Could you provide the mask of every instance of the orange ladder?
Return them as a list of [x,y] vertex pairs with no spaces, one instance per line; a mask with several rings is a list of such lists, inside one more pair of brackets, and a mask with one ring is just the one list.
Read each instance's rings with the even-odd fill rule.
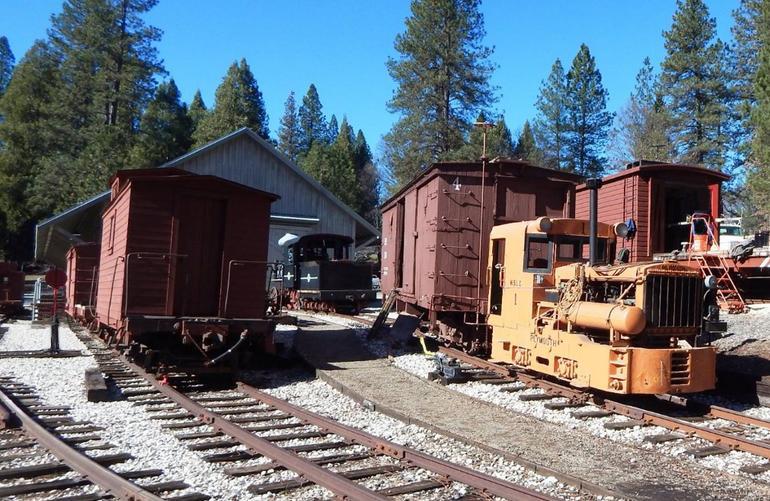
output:
[[717,300],[719,307],[731,313],[740,313],[744,312],[746,308],[746,304],[736,286],[730,275],[728,266],[724,258],[719,254],[695,253],[690,255],[690,259],[697,262],[703,276],[713,275],[717,280]]
[[[730,313],[743,313],[746,309],[746,304],[736,286],[729,272],[729,268],[723,256],[718,250],[713,253],[709,252],[710,246],[718,244],[717,227],[709,213],[694,213],[690,220],[690,237],[688,255],[689,259],[696,261],[704,278],[712,274],[717,280],[717,302],[721,309],[726,310]],[[701,222],[700,229],[698,227]]]

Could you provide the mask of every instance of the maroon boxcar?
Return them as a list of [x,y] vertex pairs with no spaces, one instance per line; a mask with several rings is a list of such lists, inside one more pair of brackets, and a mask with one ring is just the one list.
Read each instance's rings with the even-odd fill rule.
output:
[[265,287],[270,205],[278,196],[212,176],[198,175],[175,169],[120,170],[111,181],[111,199],[104,211],[103,218],[96,311],[103,333],[123,345],[129,345],[134,353],[152,353],[149,358],[170,357],[177,366],[183,360],[210,361],[236,344],[246,343],[251,349],[241,351],[272,351],[273,322],[265,319]]
[[24,273],[20,271],[17,264],[12,262],[0,262],[0,313],[5,314],[13,314],[18,312],[22,309],[22,305],[24,290]]
[[381,285],[384,293],[397,289],[396,309],[400,311],[421,315],[427,328],[435,335],[463,345],[469,350],[482,351],[488,348],[488,334],[484,321],[487,299],[487,259],[489,232],[494,225],[533,219],[538,216],[571,217],[574,212],[574,188],[583,179],[574,174],[535,166],[522,161],[497,159],[488,163],[482,176],[483,163],[451,162],[434,164],[382,205]]
[[71,317],[84,322],[91,322],[94,318],[94,308],[97,290],[98,265],[100,254],[100,247],[97,242],[74,244],[66,254],[66,271],[67,279],[65,312]]
[[[721,184],[730,177],[714,170],[695,166],[642,160],[627,165],[625,169],[603,178],[603,184],[598,193],[598,220],[605,223],[625,222],[632,218],[636,227],[636,234],[630,239],[618,238],[618,249],[627,248],[630,252],[630,262],[652,261],[654,254],[680,249],[682,243],[688,240],[689,225],[681,224],[695,212],[707,212],[714,218],[719,217],[721,212]],[[576,188],[575,216],[586,220],[589,214],[588,191],[584,183]]]

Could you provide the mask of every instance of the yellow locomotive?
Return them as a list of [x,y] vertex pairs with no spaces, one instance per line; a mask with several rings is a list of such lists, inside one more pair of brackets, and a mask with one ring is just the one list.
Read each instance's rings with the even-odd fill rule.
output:
[[564,380],[575,386],[622,394],[684,393],[714,389],[716,349],[708,345],[710,333],[724,330],[724,323],[718,321],[718,310],[707,303],[714,280],[704,281],[699,272],[673,262],[637,264],[611,264],[616,237],[623,234],[625,225],[610,225],[591,220],[540,218],[536,220],[500,225],[491,229],[488,280],[490,284],[488,324],[492,331],[491,360],[510,363]]

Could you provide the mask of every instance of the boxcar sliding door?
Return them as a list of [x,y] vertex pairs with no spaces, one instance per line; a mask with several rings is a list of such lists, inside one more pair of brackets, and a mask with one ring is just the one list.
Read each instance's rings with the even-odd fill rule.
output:
[[222,266],[223,244],[227,201],[223,200],[183,194],[177,200],[176,253],[187,256],[178,260],[178,264],[174,287],[175,293],[175,311],[180,315],[218,316],[220,283]]

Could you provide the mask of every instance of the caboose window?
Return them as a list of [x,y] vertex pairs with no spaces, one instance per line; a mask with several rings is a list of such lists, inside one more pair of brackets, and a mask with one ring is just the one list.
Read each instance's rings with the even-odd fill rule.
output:
[[525,261],[525,271],[539,273],[550,272],[552,256],[552,247],[550,239],[544,235],[527,235]]

